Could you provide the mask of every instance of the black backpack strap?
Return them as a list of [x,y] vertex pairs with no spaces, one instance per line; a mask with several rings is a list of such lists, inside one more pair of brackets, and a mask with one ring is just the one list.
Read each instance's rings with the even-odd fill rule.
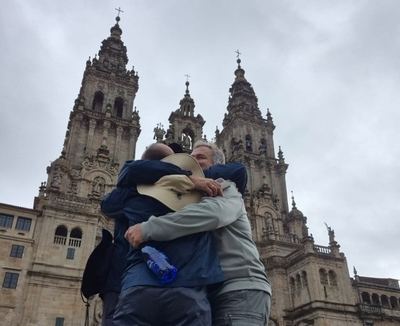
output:
[[84,326],[89,326],[89,316],[90,308],[90,304],[88,299],[85,299],[84,295],[83,294],[81,290],[81,298],[82,300],[85,304],[86,308],[85,319]]

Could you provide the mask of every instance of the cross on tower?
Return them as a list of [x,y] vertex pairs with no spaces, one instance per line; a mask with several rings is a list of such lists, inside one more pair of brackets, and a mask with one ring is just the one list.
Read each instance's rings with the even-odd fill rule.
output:
[[240,50],[236,50],[235,52],[237,55],[238,60],[239,58],[242,53],[240,52],[238,51]]
[[117,17],[119,17],[121,12],[123,13],[124,11],[120,9],[122,8],[119,7],[114,9],[117,11],[118,11],[118,13]]
[[190,77],[191,77],[191,76],[187,74],[183,75],[186,77],[186,81],[188,82]]

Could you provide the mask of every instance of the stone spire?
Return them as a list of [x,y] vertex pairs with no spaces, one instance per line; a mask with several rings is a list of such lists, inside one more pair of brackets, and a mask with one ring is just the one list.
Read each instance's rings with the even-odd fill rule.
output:
[[294,238],[299,240],[308,237],[308,229],[306,225],[307,219],[300,210],[296,207],[296,203],[294,198],[293,191],[292,192],[292,208],[288,215],[287,226],[289,232],[292,236]]
[[270,134],[272,134],[274,129],[275,129],[275,126],[273,122],[272,114],[270,112],[269,108],[267,108],[267,119],[266,123],[267,129]]
[[194,106],[195,108],[194,100],[191,98],[189,90],[189,86],[190,84],[188,80],[187,80],[185,84],[186,88],[184,96],[180,101],[179,103],[180,105],[179,111],[180,115],[185,116],[194,117]]
[[185,152],[190,152],[194,143],[198,140],[202,139],[202,128],[205,122],[202,116],[200,115],[195,116],[194,110],[195,104],[190,94],[189,87],[190,84],[188,80],[189,76],[186,75],[187,79],[185,83],[186,88],[184,96],[179,103],[179,108],[170,114],[169,121],[170,123],[169,128],[166,134],[166,144],[176,143],[180,145]]
[[216,143],[224,152],[227,162],[241,162],[247,167],[248,175],[247,189],[245,195],[245,204],[252,227],[255,241],[285,241],[291,245],[300,241],[305,233],[303,218],[295,219],[287,225],[289,208],[288,203],[285,175],[288,167],[284,160],[282,151],[276,156],[273,133],[275,128],[269,109],[265,118],[262,116],[257,97],[253,88],[246,78],[241,60],[238,56],[236,69],[234,72],[235,78],[229,90],[230,94],[228,101],[227,110],[224,117],[222,130],[217,129],[215,133]]
[[110,36],[102,42],[102,45],[98,53],[98,59],[95,58],[93,61],[93,66],[102,71],[115,73],[117,75],[122,75],[127,73],[126,66],[128,62],[127,50],[122,40],[121,41],[122,30],[119,25],[120,18],[118,15],[116,18],[116,23],[110,30]]
[[230,123],[231,120],[236,118],[240,116],[251,121],[258,120],[263,120],[260,110],[258,106],[258,100],[252,87],[250,83],[246,80],[245,75],[245,70],[241,66],[241,59],[238,57],[237,62],[238,66],[234,73],[235,75],[235,79],[229,90],[230,94],[227,108],[228,112],[223,121],[223,127]]
[[292,191],[292,198],[291,196],[292,202],[292,208],[289,214],[289,218],[298,218],[303,219],[304,217],[303,213],[301,211],[297,209],[296,204],[293,193]]

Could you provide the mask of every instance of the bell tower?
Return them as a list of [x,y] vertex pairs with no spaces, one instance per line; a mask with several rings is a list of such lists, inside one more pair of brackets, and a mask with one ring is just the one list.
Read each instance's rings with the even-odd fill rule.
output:
[[[254,90],[245,77],[245,72],[241,65],[241,61],[238,57],[234,81],[230,89],[227,111],[224,118],[222,131],[216,130],[217,144],[224,150],[227,160],[241,162],[246,166],[248,174],[248,185],[244,198],[252,229],[253,238],[257,245],[262,260],[265,264],[273,289],[272,306],[270,320],[270,325],[311,325],[308,321],[329,319],[329,325],[343,325],[347,317],[340,316],[340,323],[335,324],[334,321],[339,315],[327,317],[324,312],[327,306],[354,305],[346,260],[343,254],[339,252],[340,245],[335,241],[333,230],[328,227],[329,239],[329,247],[316,245],[312,236],[308,232],[307,217],[298,209],[293,195],[290,212],[288,203],[286,183],[286,172],[288,167],[280,146],[276,155],[273,134],[275,127],[271,113],[267,109],[266,118],[262,116]],[[317,302],[323,302],[321,307],[308,309]],[[300,319],[296,320],[300,310],[303,315]],[[319,278],[321,282],[308,282]],[[324,323],[314,322],[317,326]],[[335,308],[338,312],[342,308]]]
[[117,173],[120,166],[124,161],[134,158],[136,144],[140,131],[139,116],[137,111],[133,109],[135,96],[138,89],[138,76],[134,69],[130,70],[126,68],[128,62],[127,51],[121,38],[122,31],[119,25],[120,18],[117,16],[115,25],[111,28],[109,37],[103,41],[97,57],[87,60],[80,90],[71,113],[61,155],[48,169],[49,176],[46,190],[86,198],[99,198],[111,187],[115,184]]
[[285,161],[280,147],[276,157],[275,152],[273,134],[275,127],[271,114],[268,109],[264,119],[258,106],[258,100],[252,86],[245,78],[245,72],[241,65],[241,61],[238,57],[235,73],[235,79],[229,91],[230,95],[228,101],[227,112],[223,120],[223,128],[221,132],[217,129],[216,136],[217,143],[224,151],[227,161],[240,161],[247,167],[248,177],[248,183],[245,201],[252,224],[255,241],[264,241],[270,237],[282,239],[290,239],[285,223],[289,212],[285,177],[288,166]]
[[186,88],[184,96],[179,103],[179,108],[170,114],[169,119],[169,127],[166,133],[166,137],[165,141],[167,144],[176,143],[180,145],[185,152],[191,152],[194,143],[202,138],[202,128],[205,122],[202,116],[199,114],[195,117],[194,111],[195,105],[194,101],[190,95],[189,88],[189,81],[187,80],[185,84]]
[[134,106],[134,101],[138,88],[138,76],[134,69],[127,69],[128,60],[126,47],[121,39],[122,31],[117,16],[115,25],[111,27],[110,34],[102,43],[98,54],[87,60],[79,93],[70,115],[61,155],[47,167],[48,178],[47,183],[43,182],[39,190],[39,196],[35,198],[34,208],[39,212],[34,237],[35,241],[32,265],[28,273],[28,282],[23,313],[19,316],[21,325],[53,325],[61,320],[69,325],[81,324],[84,319],[84,308],[80,296],[80,282],[85,263],[95,244],[102,227],[112,229],[112,225],[100,214],[99,205],[101,197],[112,189],[115,184],[120,166],[124,161],[134,158],[136,144],[140,131],[139,116]]

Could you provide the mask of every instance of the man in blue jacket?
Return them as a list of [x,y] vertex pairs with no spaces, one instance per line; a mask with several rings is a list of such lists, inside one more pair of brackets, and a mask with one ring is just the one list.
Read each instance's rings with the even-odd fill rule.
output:
[[[125,268],[121,284],[121,292],[114,316],[113,325],[209,325],[211,321],[210,308],[206,295],[205,286],[219,282],[224,278],[222,274],[213,244],[213,238],[210,233],[206,232],[196,235],[192,235],[168,242],[155,242],[150,245],[166,254],[179,271],[176,280],[168,285],[161,285],[147,267],[139,249],[128,248],[126,268],[122,258],[114,265],[115,277],[110,287],[118,291],[118,273]],[[190,175],[190,172],[181,170],[175,165],[153,160],[127,161],[119,174],[117,186],[102,202],[102,211],[108,216],[116,220],[115,243],[123,242],[122,235],[126,227],[126,221],[131,225],[145,221],[152,215],[163,215],[172,211],[168,207],[151,197],[141,195],[137,192],[136,185],[156,182],[162,175],[175,174]],[[213,179],[195,180],[197,187],[212,195],[218,194],[219,185]],[[156,144],[148,149],[157,149],[156,153],[160,148],[168,151],[166,145]],[[119,246],[122,254],[127,250],[123,243]],[[155,158],[144,155],[143,159]]]
[[[155,182],[164,175],[175,174],[190,175],[185,171],[170,163],[160,164],[159,160],[174,153],[171,148],[162,144],[151,144],[144,153],[141,160],[133,161],[127,161],[119,176],[119,181],[120,185],[104,197],[101,203],[101,210],[103,214],[114,220],[114,233],[113,254],[111,259],[107,278],[100,293],[103,303],[102,326],[110,326],[114,325],[112,321],[119,295],[121,291],[121,280],[123,272],[126,266],[127,256],[129,249],[129,243],[124,239],[124,234],[129,226],[129,222],[124,212],[129,201],[131,199],[138,195],[136,191],[136,184],[151,184]],[[125,173],[130,172],[129,176],[131,187],[128,187]],[[134,165],[135,169],[127,169],[127,167]]]

